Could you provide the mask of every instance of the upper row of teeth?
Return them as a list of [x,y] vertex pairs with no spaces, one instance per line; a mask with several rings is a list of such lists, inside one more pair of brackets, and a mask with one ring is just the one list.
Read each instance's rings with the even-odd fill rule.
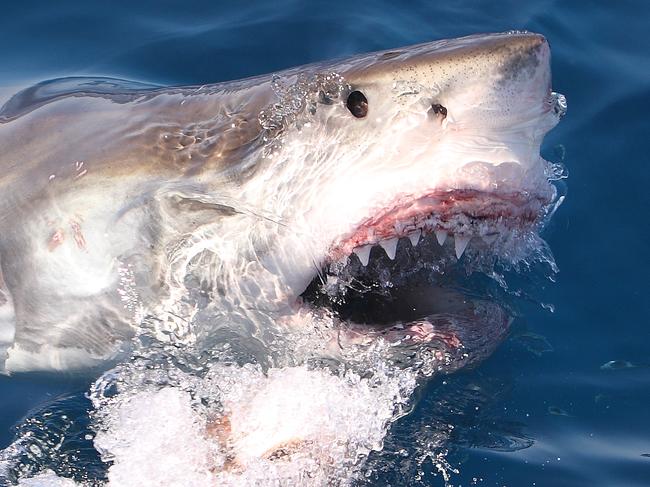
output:
[[[462,234],[452,234],[454,241],[454,245],[456,257],[460,260],[473,236]],[[383,240],[377,242],[380,247],[383,248],[387,256],[392,260],[394,260],[399,239],[397,236],[392,238]],[[369,244],[352,249],[357,256],[364,267],[368,264],[371,250],[374,244]],[[446,241],[449,235],[447,231],[442,229],[438,229],[434,231],[438,243],[442,246]],[[411,233],[407,236],[414,247],[417,245],[422,235],[422,231],[418,229]],[[492,234],[484,235],[480,237],[488,244],[492,244],[498,236],[497,232]]]

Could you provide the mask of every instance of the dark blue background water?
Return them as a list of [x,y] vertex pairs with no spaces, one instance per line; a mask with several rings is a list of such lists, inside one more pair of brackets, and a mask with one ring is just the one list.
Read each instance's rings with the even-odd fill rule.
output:
[[[545,141],[544,153],[556,161],[562,154],[570,175],[568,198],[545,233],[561,270],[557,284],[539,290],[539,299],[555,304],[555,314],[530,304],[519,321],[529,332],[508,342],[481,368],[452,377],[450,383],[469,383],[484,396],[453,418],[463,433],[449,458],[461,471],[451,479],[453,484],[497,486],[650,486],[650,448],[650,209],[650,1],[565,2],[546,0],[414,2],[380,1],[271,2],[163,1],[116,2],[62,1],[2,1],[0,8],[0,83],[4,88],[71,74],[104,75],[169,84],[208,83],[253,75],[318,60],[478,32],[526,29],[546,34],[553,50],[554,88],[567,96],[570,113]],[[79,385],[72,380],[26,378],[0,379],[0,442],[4,447],[11,439],[10,427],[29,409]],[[513,452],[489,446],[491,437],[506,430],[533,440],[532,446]],[[448,386],[437,380],[427,388],[413,420],[425,416]],[[554,350],[539,354],[541,339],[530,334],[544,335]],[[432,477],[432,485],[442,485],[441,477]],[[623,361],[602,369],[609,360]]]

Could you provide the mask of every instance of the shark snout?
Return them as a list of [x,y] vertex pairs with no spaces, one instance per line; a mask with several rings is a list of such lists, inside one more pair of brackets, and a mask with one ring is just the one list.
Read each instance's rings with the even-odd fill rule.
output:
[[550,71],[550,50],[549,45],[545,37],[539,34],[524,34],[503,38],[503,45],[497,47],[495,52],[498,57],[496,65],[504,83],[521,81],[528,84],[528,89],[537,89],[543,95],[550,91],[551,76]]
[[[433,104],[439,104],[455,111],[482,110],[487,109],[494,113],[502,105],[507,111],[540,106],[550,96],[550,51],[548,43],[543,35],[525,32],[509,32],[505,33],[475,35],[449,41],[434,42],[376,54],[344,70],[343,74],[354,89],[363,91],[372,103],[386,99],[388,94],[396,86],[407,85],[420,93],[430,97]],[[444,103],[455,103],[455,107],[448,106]]]
[[523,125],[535,123],[549,111],[551,96],[550,48],[544,35],[529,33],[505,33],[468,38],[464,46],[448,52],[445,60],[430,61],[448,66],[444,71],[453,71],[441,88],[440,98],[444,100],[460,127],[471,127],[481,132],[494,128],[511,130]]

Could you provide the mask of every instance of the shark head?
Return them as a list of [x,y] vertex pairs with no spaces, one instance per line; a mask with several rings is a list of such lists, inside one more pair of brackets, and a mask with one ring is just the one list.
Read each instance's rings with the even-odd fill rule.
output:
[[557,194],[550,180],[550,166],[539,154],[544,135],[557,124],[565,109],[564,97],[551,92],[550,55],[548,43],[542,35],[529,33],[507,33],[474,36],[365,55],[339,62],[290,71],[274,79],[278,101],[260,113],[260,123],[268,128],[266,163],[244,188],[247,195],[283,219],[279,242],[263,260],[265,266],[281,277],[291,298],[301,294],[322,266],[357,258],[365,266],[373,246],[381,246],[392,260],[399,245],[407,245],[406,237],[414,247],[422,236],[434,235],[441,246],[447,240],[459,260],[468,246],[482,252],[494,252],[517,235],[536,231]]

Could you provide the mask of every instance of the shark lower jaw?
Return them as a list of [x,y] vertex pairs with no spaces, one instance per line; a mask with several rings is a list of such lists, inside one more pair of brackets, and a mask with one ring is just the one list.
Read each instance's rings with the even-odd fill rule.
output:
[[355,253],[362,265],[367,265],[372,247],[377,245],[381,246],[391,260],[395,258],[399,239],[407,237],[415,247],[423,236],[434,234],[439,244],[443,245],[449,236],[453,235],[456,256],[459,260],[471,241],[476,241],[488,247],[498,239],[514,232],[535,230],[553,197],[548,194],[533,194],[524,191],[492,192],[470,189],[455,189],[451,190],[433,190],[417,195],[403,195],[394,199],[390,204],[376,211],[374,215],[363,220],[349,233],[337,239],[330,248],[326,262],[331,263],[343,260]]

